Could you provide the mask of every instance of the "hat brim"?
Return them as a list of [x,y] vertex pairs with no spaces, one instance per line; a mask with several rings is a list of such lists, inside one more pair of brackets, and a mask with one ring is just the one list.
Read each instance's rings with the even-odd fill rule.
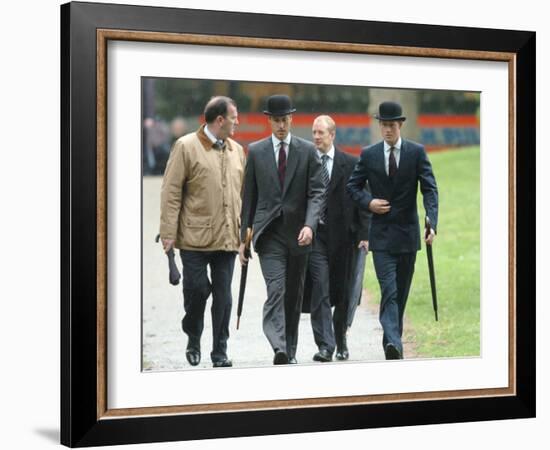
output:
[[390,117],[384,117],[377,114],[375,114],[375,118],[380,121],[405,121],[406,119],[406,117],[404,116]]
[[265,110],[262,112],[266,115],[275,116],[283,116],[294,113],[297,110],[294,108],[291,109],[286,111],[277,111],[273,112],[266,110]]

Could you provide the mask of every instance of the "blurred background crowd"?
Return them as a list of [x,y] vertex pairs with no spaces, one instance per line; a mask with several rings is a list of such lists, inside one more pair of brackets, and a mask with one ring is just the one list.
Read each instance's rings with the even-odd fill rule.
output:
[[381,101],[394,100],[402,103],[406,117],[406,137],[424,144],[429,151],[479,145],[479,118],[480,94],[476,92],[370,88],[355,86],[268,83],[195,79],[144,78],[142,82],[142,106],[143,122],[142,133],[143,175],[163,175],[171,146],[176,139],[185,134],[196,130],[202,121],[202,112],[205,104],[213,95],[228,95],[237,102],[240,122],[234,138],[246,148],[247,144],[267,136],[271,133],[263,112],[266,98],[277,93],[287,94],[292,98],[297,111],[294,115],[292,132],[311,141],[311,126],[314,118],[320,114],[329,114],[335,119],[337,126],[336,144],[346,152],[358,154],[363,146],[376,142],[380,137],[378,132],[372,129],[372,116]]

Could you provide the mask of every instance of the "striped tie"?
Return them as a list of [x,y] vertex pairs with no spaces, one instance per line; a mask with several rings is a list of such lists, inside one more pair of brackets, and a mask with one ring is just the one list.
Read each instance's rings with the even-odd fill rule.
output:
[[329,156],[325,154],[321,156],[322,162],[322,178],[325,189],[323,202],[323,206],[321,210],[320,219],[320,223],[326,224],[327,220],[328,195],[328,190],[330,178],[327,165]]

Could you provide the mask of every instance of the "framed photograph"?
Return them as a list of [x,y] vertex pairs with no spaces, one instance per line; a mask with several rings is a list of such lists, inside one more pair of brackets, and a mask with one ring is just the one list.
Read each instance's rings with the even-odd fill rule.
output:
[[[62,155],[61,442],[70,447],[198,439],[535,417],[535,315],[534,228],[535,206],[535,33],[531,32],[87,3],[71,3],[61,6],[61,73]],[[318,115],[330,114],[337,124],[336,143],[343,151],[358,156],[364,147],[382,139],[373,119],[379,101],[398,99],[409,113],[404,131],[425,145],[437,175],[441,198],[437,244],[434,248],[438,279],[439,321],[431,323],[425,337],[406,343],[404,360],[386,361],[378,337],[371,342],[375,326],[364,325],[368,317],[377,323],[376,280],[367,267],[368,298],[362,297],[350,335],[350,360],[325,364],[311,362],[309,317],[304,313],[296,365],[272,366],[270,349],[261,330],[261,306],[266,294],[258,266],[250,268],[259,283],[249,284],[238,331],[235,327],[240,269],[235,268],[229,345],[234,367],[213,368],[205,359],[210,343],[203,342],[203,362],[192,368],[186,361],[184,336],[179,326],[183,310],[181,289],[169,285],[167,260],[155,236],[159,231],[161,181],[174,139],[199,127],[205,103],[213,95],[228,95],[237,101],[240,123],[234,138],[244,146],[271,133],[263,113],[267,96],[288,93],[296,104],[292,133],[310,140],[312,123]],[[417,256],[415,289],[423,304],[407,306],[433,312],[424,251]],[[251,343],[264,358],[252,356]]]
[[[292,136],[313,141],[312,126],[330,117],[335,122],[335,163],[339,164],[329,186],[330,229],[340,236],[368,235],[368,220],[354,205],[344,189],[362,147],[376,143],[381,137],[374,115],[380,101],[394,99],[402,102],[407,115],[401,131],[407,138],[423,143],[429,154],[441,198],[445,198],[438,225],[446,234],[437,247],[437,297],[454,300],[442,303],[442,322],[436,321],[432,303],[425,249],[420,252],[415,279],[410,291],[405,328],[404,352],[406,359],[480,357],[480,92],[422,89],[395,89],[348,85],[297,83],[155,77],[142,77],[142,186],[141,215],[142,233],[141,269],[142,273],[142,371],[159,372],[213,368],[209,357],[203,358],[195,367],[188,364],[180,321],[173,318],[182,315],[181,285],[177,280],[173,288],[167,277],[170,270],[160,244],[152,238],[158,233],[163,178],[171,152],[179,139],[200,129],[203,109],[210,99],[230,92],[238,108],[238,122],[232,138],[245,148],[271,134],[271,121],[261,111],[268,98],[281,92],[288,93],[294,101],[291,128]],[[380,295],[371,258],[363,252],[356,253],[357,242],[347,247],[332,244],[327,252],[334,309],[325,313],[334,323],[326,333],[321,330],[313,279],[318,275],[307,270],[296,358],[301,365],[318,362],[311,357],[319,351],[315,342],[328,351],[315,357],[355,363],[384,360],[382,331],[377,313]],[[267,293],[258,257],[248,263],[245,294],[241,307],[235,302],[230,321],[230,354],[234,368],[271,366],[270,347],[261,327],[262,310]],[[212,321],[205,319],[201,347],[212,348]],[[233,298],[239,299],[238,267],[232,289]],[[351,156],[349,168],[342,170],[343,152]],[[361,284],[345,280],[349,277],[369,280]],[[317,143],[329,149],[330,135],[325,143],[318,136]],[[176,257],[175,266],[179,274],[181,263]],[[232,239],[233,231],[223,233],[227,239]],[[337,301],[349,294],[349,302]],[[241,209],[237,205],[234,215],[238,217]]]

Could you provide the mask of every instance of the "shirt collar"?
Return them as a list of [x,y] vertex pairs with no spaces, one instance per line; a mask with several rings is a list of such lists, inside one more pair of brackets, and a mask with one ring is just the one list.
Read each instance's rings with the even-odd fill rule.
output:
[[[272,134],[272,140],[273,146],[276,150],[277,149],[281,141],[282,140],[280,140]],[[291,133],[289,133],[283,141],[285,142],[287,149],[288,149],[290,144],[291,138]]]
[[[335,148],[333,144],[330,149],[326,154],[331,160],[334,160],[335,150]],[[321,158],[325,153],[324,153],[317,149],[318,156]]]
[[[400,137],[397,142],[393,147],[397,150],[400,150],[402,145],[402,138]],[[389,152],[391,148],[391,147],[385,140],[384,143],[384,150],[385,152]]]
[[205,133],[212,142],[213,144],[217,142],[218,140],[211,132],[208,127],[208,125],[205,125],[204,130]]

